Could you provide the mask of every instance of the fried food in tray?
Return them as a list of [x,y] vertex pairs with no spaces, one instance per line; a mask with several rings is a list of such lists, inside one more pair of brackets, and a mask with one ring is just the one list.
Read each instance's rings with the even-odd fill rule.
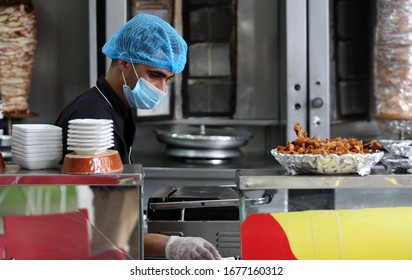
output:
[[332,139],[326,139],[324,140],[320,137],[316,136],[312,138],[308,138],[307,132],[303,131],[301,126],[298,122],[294,127],[294,130],[298,138],[292,142],[290,142],[285,146],[278,146],[276,150],[280,153],[289,154],[318,154],[325,155],[334,154],[339,155],[351,153],[364,154],[375,153],[382,146],[375,140],[373,140],[368,143],[364,144],[362,140],[357,140],[354,138],[343,138],[339,137]]
[[276,160],[291,174],[309,173],[310,174],[342,174],[357,173],[360,175],[369,175],[371,167],[378,163],[383,156],[383,152],[378,149],[382,147],[375,139],[365,144],[360,140],[353,138],[343,138],[339,137],[332,139],[323,139],[317,136],[309,138],[307,132],[303,131],[301,126],[298,122],[293,128],[298,138],[284,146],[279,146],[271,151]]

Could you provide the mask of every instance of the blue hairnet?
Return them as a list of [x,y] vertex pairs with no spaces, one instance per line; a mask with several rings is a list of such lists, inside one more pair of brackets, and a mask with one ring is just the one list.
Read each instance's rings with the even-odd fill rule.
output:
[[167,70],[175,73],[182,72],[186,63],[187,49],[187,45],[184,40],[171,25],[160,18],[149,14],[139,14],[132,18],[111,37],[102,48],[103,53],[112,59],[120,59],[135,64],[143,64]]

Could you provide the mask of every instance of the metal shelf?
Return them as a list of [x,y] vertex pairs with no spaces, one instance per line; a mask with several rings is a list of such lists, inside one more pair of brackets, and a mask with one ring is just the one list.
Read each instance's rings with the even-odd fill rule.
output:
[[143,183],[143,173],[141,165],[137,164],[138,165],[125,165],[122,173],[100,174],[83,175],[71,174],[62,174],[60,168],[51,169],[31,170],[22,169],[19,165],[6,165],[6,169],[0,174],[0,186],[31,186],[42,185],[40,186],[49,185],[88,185],[111,186],[141,186]]
[[412,175],[404,174],[400,175],[396,174],[388,174],[382,166],[377,166],[371,170],[371,174],[366,176],[361,176],[356,174],[344,175],[285,175],[285,170],[280,168],[276,169],[246,170],[240,170],[236,171],[236,184],[241,191],[254,190],[281,189],[344,189],[367,188],[412,188]]
[[235,125],[242,126],[271,126],[286,125],[286,120],[257,119],[234,119],[212,118],[189,118],[187,119],[176,119],[172,120],[152,121],[138,121],[137,124],[140,125],[202,125],[225,126],[231,126]]

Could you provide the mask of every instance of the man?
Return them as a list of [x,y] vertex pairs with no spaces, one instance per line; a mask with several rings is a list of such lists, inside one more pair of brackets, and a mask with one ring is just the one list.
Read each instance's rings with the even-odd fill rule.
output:
[[[131,151],[135,133],[135,125],[131,108],[148,109],[154,108],[166,94],[166,83],[177,73],[183,71],[186,62],[187,44],[174,28],[158,17],[146,14],[140,14],[131,19],[110,38],[103,47],[102,52],[113,60],[105,76],[98,79],[95,86],[79,96],[67,106],[66,106],[55,123],[63,129],[63,137],[64,153],[67,153],[67,136],[69,120],[86,118],[99,119],[112,119],[114,130],[114,149],[118,151],[124,164],[132,164]],[[130,247],[130,257],[134,257],[139,247],[132,232],[136,229],[137,217],[138,193],[135,188],[103,187],[92,187],[94,196],[93,201],[95,212],[95,229],[92,236],[92,252],[96,253],[114,246],[122,248]],[[169,259],[220,259],[221,257],[215,248],[207,241],[198,237],[185,237],[169,236],[158,234],[146,234],[144,238],[145,255],[152,256],[164,256]]]

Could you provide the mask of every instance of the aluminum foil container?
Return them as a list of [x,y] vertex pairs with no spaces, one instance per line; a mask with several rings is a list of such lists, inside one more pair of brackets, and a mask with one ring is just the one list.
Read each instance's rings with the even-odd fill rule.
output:
[[406,158],[412,158],[412,141],[403,141],[399,142],[391,143],[384,145],[384,147],[390,154],[394,156],[398,156]]
[[279,153],[276,149],[272,149],[271,153],[280,164],[286,169],[288,173],[293,175],[298,174],[323,174],[328,175],[357,173],[362,176],[370,174],[371,168],[379,162],[385,153],[381,151],[369,154],[364,154],[324,155],[302,154],[287,154]]
[[384,166],[388,173],[395,174],[408,174],[412,173],[412,161],[410,158],[406,158],[398,156],[394,156],[390,155],[392,156],[384,156],[381,160],[383,166]]

